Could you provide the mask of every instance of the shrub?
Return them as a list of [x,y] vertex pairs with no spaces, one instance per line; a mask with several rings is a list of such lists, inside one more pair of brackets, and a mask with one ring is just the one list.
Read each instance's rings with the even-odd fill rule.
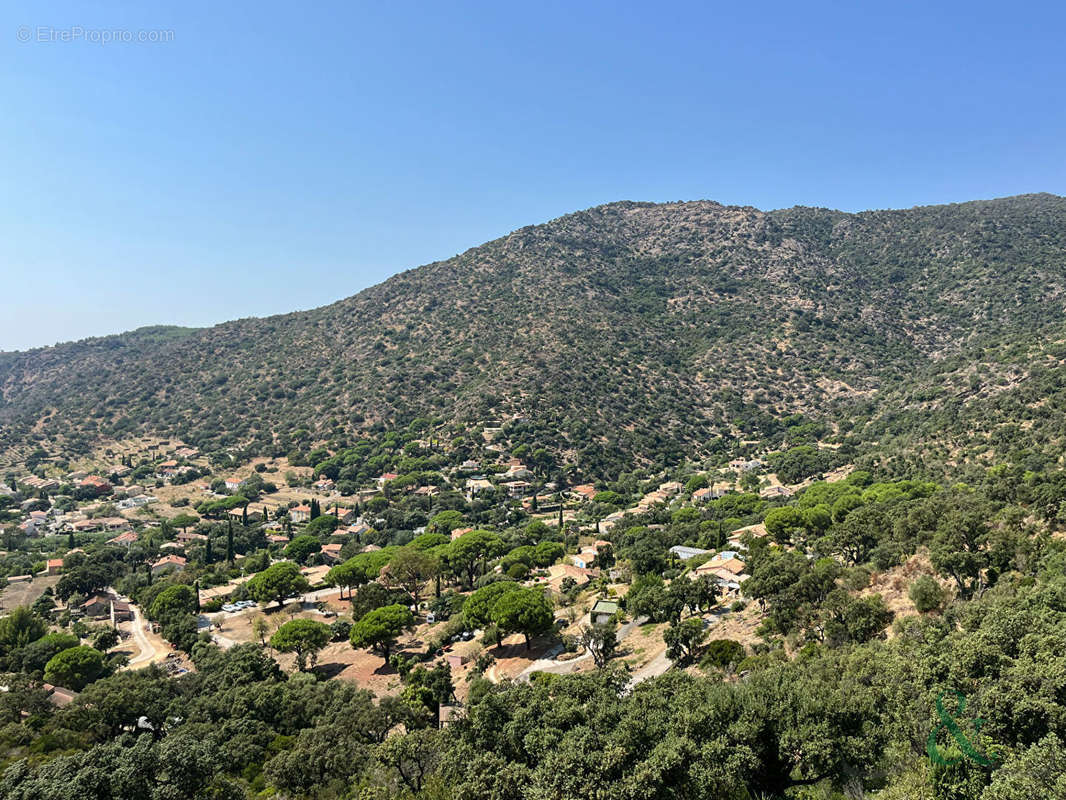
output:
[[918,611],[922,613],[926,613],[940,609],[945,600],[945,592],[936,579],[929,575],[922,575],[911,584],[908,595]]

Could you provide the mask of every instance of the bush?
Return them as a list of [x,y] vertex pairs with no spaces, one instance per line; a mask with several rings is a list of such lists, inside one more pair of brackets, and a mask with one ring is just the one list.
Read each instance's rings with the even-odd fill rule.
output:
[[922,575],[911,584],[908,595],[918,611],[922,613],[926,613],[940,609],[945,600],[945,592],[936,579],[929,575]]
[[738,641],[726,639],[716,639],[707,643],[704,655],[699,662],[702,669],[713,668],[724,669],[739,663],[746,657],[745,647]]
[[352,623],[346,620],[338,619],[333,622],[330,626],[331,636],[331,641],[338,642],[348,640],[350,633]]

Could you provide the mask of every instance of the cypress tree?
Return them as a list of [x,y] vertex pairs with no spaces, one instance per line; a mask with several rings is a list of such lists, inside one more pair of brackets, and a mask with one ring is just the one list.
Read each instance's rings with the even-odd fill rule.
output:
[[227,535],[227,561],[231,563],[234,561],[234,540],[233,535],[232,520],[230,520]]

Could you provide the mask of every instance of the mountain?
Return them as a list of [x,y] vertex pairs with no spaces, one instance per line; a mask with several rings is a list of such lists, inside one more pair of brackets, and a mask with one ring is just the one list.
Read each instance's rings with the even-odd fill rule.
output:
[[[15,453],[35,445],[79,453],[97,440],[144,432],[178,436],[205,449],[288,450],[299,437],[338,442],[424,418],[471,426],[520,417],[519,435],[592,475],[731,449],[739,439],[783,446],[800,419],[858,453],[891,443],[895,449],[887,461],[933,455],[946,462],[961,457],[944,430],[968,419],[988,423],[990,441],[1003,426],[1021,425],[1021,409],[1057,393],[1066,337],[1066,198],[1041,194],[951,205],[857,213],[800,207],[769,212],[714,203],[611,203],[520,230],[449,259],[413,269],[337,303],[307,312],[230,322],[206,329],[156,328],[0,356],[0,445]],[[942,425],[927,422],[954,408]]]

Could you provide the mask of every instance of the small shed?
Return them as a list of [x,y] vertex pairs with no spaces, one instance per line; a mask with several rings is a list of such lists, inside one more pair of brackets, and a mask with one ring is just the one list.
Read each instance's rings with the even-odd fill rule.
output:
[[595,603],[590,611],[590,621],[594,624],[605,624],[610,622],[618,612],[619,606],[617,602],[608,600],[600,599]]

